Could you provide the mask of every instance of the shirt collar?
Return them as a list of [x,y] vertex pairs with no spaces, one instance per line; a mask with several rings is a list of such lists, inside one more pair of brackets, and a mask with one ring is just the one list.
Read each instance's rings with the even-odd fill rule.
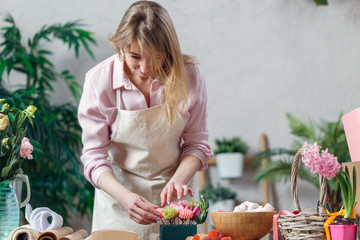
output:
[[123,61],[117,53],[115,56],[115,57],[113,69],[113,75],[112,79],[113,87],[114,90],[119,88],[123,87],[130,90],[133,88],[133,85],[129,79],[124,71],[124,63]]
[[[124,71],[124,63],[123,61],[118,54],[116,54],[114,63],[113,72],[113,76],[112,80],[113,88],[114,90],[119,88],[123,87],[128,90],[132,90],[137,88],[136,87],[130,80]],[[156,77],[154,80],[155,85],[156,84],[160,84],[157,79]]]

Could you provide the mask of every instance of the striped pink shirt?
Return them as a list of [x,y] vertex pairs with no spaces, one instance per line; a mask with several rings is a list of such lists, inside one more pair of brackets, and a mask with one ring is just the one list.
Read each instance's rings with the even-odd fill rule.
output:
[[[83,150],[81,160],[84,165],[84,173],[86,178],[96,187],[99,176],[106,171],[112,171],[111,162],[107,160],[110,141],[117,113],[116,106],[116,90],[120,88],[121,94],[121,105],[123,110],[138,110],[148,108],[145,97],[127,77],[123,69],[123,63],[117,55],[113,56],[103,61],[87,72],[85,80],[82,97],[80,101],[78,112],[78,117],[82,130],[82,134]],[[202,168],[198,170],[206,169],[208,160],[214,156],[208,144],[208,133],[206,121],[207,113],[206,107],[207,99],[205,80],[200,65],[196,64],[186,66],[189,75],[190,83],[189,105],[187,109],[183,114],[185,124],[185,128],[182,135],[182,150],[180,159],[188,154],[197,157],[202,163]],[[156,106],[161,104],[160,99],[163,87],[156,79],[152,82],[150,94],[150,107]]]

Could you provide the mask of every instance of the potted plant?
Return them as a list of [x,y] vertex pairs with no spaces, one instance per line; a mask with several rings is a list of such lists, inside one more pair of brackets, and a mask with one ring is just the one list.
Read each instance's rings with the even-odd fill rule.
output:
[[330,234],[332,240],[356,240],[357,225],[355,217],[355,212],[354,210],[356,202],[356,170],[354,166],[352,174],[353,179],[351,183],[351,179],[348,168],[346,165],[345,170],[340,168],[340,171],[336,174],[336,178],[339,183],[344,205],[344,209],[338,213],[332,218],[329,218],[333,221],[329,224]]
[[244,160],[244,156],[247,152],[249,147],[241,138],[237,137],[228,138],[218,139],[215,140],[217,147],[214,151],[215,156],[216,159],[220,178],[237,178],[242,176],[243,170]]
[[[206,182],[203,190],[200,191],[200,195],[201,193],[210,203],[210,212],[221,211],[233,211],[235,204],[236,192],[232,191],[229,187],[225,187],[217,183],[217,187],[214,187],[212,183],[210,182]],[[210,224],[213,225],[211,218],[210,219]]]
[[[15,105],[20,109],[24,109],[29,105],[35,105],[38,109],[38,114],[33,127],[26,121],[27,136],[34,145],[34,162],[27,161],[23,162],[22,168],[29,177],[32,187],[31,205],[35,207],[46,206],[57,212],[61,212],[66,224],[71,212],[76,216],[90,216],[93,204],[93,186],[83,177],[78,155],[81,151],[81,128],[77,119],[77,107],[70,97],[64,103],[53,103],[51,95],[56,88],[55,83],[62,81],[68,86],[75,100],[79,100],[82,88],[77,82],[69,70],[56,68],[56,63],[52,62],[54,55],[50,44],[57,41],[64,43],[68,50],[74,52],[76,59],[82,50],[94,58],[91,48],[95,41],[93,34],[83,28],[83,23],[79,21],[70,21],[64,24],[47,24],[42,27],[31,37],[24,39],[22,32],[11,15],[6,15],[0,31],[0,98],[5,98],[10,105]],[[24,76],[21,82],[16,84],[16,89],[13,85],[18,76]]]
[[225,187],[217,183],[217,187],[214,187],[211,182],[206,182],[205,185],[204,189],[200,191],[201,194],[205,196],[205,198],[209,200],[210,204],[210,207],[212,211],[216,211],[220,210],[227,211],[233,211],[235,204],[236,192],[232,191],[229,187]]

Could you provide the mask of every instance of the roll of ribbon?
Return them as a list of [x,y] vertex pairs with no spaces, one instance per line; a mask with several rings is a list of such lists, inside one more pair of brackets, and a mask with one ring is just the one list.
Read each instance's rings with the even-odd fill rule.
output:
[[[46,207],[42,207],[32,210],[31,204],[27,204],[26,206],[25,213],[25,217],[29,224],[39,232],[41,233],[55,229],[61,228],[63,224],[63,217],[50,209]],[[49,221],[50,216],[51,218],[51,224]]]

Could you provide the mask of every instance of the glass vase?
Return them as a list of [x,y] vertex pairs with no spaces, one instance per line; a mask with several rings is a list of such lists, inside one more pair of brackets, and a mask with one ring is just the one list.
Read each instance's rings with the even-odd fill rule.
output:
[[11,182],[7,181],[2,181],[4,182],[0,182],[0,240],[7,240],[10,232],[19,226],[20,218],[20,210],[17,196]]

